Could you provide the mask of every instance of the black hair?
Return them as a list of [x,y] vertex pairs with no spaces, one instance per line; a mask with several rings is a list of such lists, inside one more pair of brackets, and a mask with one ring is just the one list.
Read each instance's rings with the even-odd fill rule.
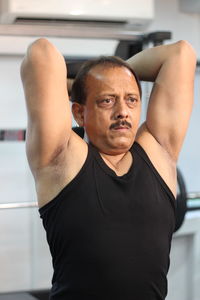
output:
[[85,104],[87,96],[86,85],[86,79],[88,74],[91,69],[97,66],[112,67],[124,67],[128,69],[133,75],[135,79],[139,89],[140,97],[141,99],[142,93],[141,85],[137,75],[134,71],[130,66],[130,65],[120,58],[115,56],[100,56],[99,58],[87,61],[82,65],[80,69],[75,78],[74,82],[72,86],[71,95],[71,100],[72,102],[76,102],[81,104]]

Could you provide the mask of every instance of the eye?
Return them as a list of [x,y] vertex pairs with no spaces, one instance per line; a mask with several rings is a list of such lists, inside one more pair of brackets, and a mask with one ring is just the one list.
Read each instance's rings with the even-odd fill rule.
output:
[[136,102],[137,100],[137,98],[133,97],[129,97],[127,100],[127,101],[132,102]]
[[102,103],[106,103],[107,104],[111,103],[112,100],[108,98],[109,99],[104,99],[103,98]]
[[102,99],[97,101],[98,105],[98,106],[103,107],[111,107],[114,103],[115,99],[113,98],[104,98],[106,99]]
[[133,96],[129,97],[126,99],[126,100],[128,104],[132,106],[136,104],[138,102],[138,98]]

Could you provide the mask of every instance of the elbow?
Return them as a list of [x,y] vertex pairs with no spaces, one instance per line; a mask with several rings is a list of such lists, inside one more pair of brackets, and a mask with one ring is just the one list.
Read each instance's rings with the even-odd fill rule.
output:
[[44,38],[40,38],[35,41],[29,46],[27,51],[27,55],[26,55],[28,59],[32,60],[37,59],[45,59],[45,57],[48,57],[54,53],[56,48],[46,39]]
[[45,57],[47,52],[50,52],[50,43],[47,39],[43,38],[39,38],[41,39],[38,39],[31,44],[30,44],[28,48],[25,56],[21,64],[21,70],[20,68],[21,76],[22,78],[26,76],[27,71],[30,69],[40,61],[41,61],[46,58]]
[[47,61],[48,63],[48,59],[50,59],[54,57],[56,52],[58,52],[54,45],[50,43],[47,39],[43,38],[39,38],[41,39],[38,39],[31,44],[29,46],[25,57],[27,62],[29,62],[33,64],[38,62],[39,61]]
[[28,47],[27,52],[22,62],[21,67],[21,78],[25,80],[27,73],[29,73],[39,68],[41,69],[56,65],[60,63],[61,60],[63,64],[64,59],[62,55],[59,52],[54,45],[50,43],[47,39],[43,38],[40,38],[35,41]]
[[189,62],[190,64],[195,66],[196,68],[197,56],[196,52],[195,50],[191,44],[187,41],[185,40],[181,40],[177,42],[176,45],[179,56],[183,58],[184,60]]

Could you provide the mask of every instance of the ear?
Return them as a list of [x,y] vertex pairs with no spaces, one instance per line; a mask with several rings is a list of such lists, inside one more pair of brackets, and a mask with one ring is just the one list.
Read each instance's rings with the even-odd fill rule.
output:
[[84,125],[84,112],[85,106],[82,104],[80,104],[76,102],[75,101],[72,105],[72,112],[75,120],[78,124],[79,126],[83,127]]

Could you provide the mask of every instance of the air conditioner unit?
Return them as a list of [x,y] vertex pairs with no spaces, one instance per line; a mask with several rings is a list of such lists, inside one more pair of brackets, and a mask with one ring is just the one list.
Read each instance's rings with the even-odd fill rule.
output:
[[12,24],[21,19],[35,21],[41,20],[68,21],[91,21],[114,22],[129,23],[139,28],[142,28],[148,25],[150,21],[152,21],[154,17],[154,0],[75,0],[77,1],[69,0],[0,0],[0,24]]
[[179,0],[180,9],[182,12],[189,13],[200,13],[200,0]]

